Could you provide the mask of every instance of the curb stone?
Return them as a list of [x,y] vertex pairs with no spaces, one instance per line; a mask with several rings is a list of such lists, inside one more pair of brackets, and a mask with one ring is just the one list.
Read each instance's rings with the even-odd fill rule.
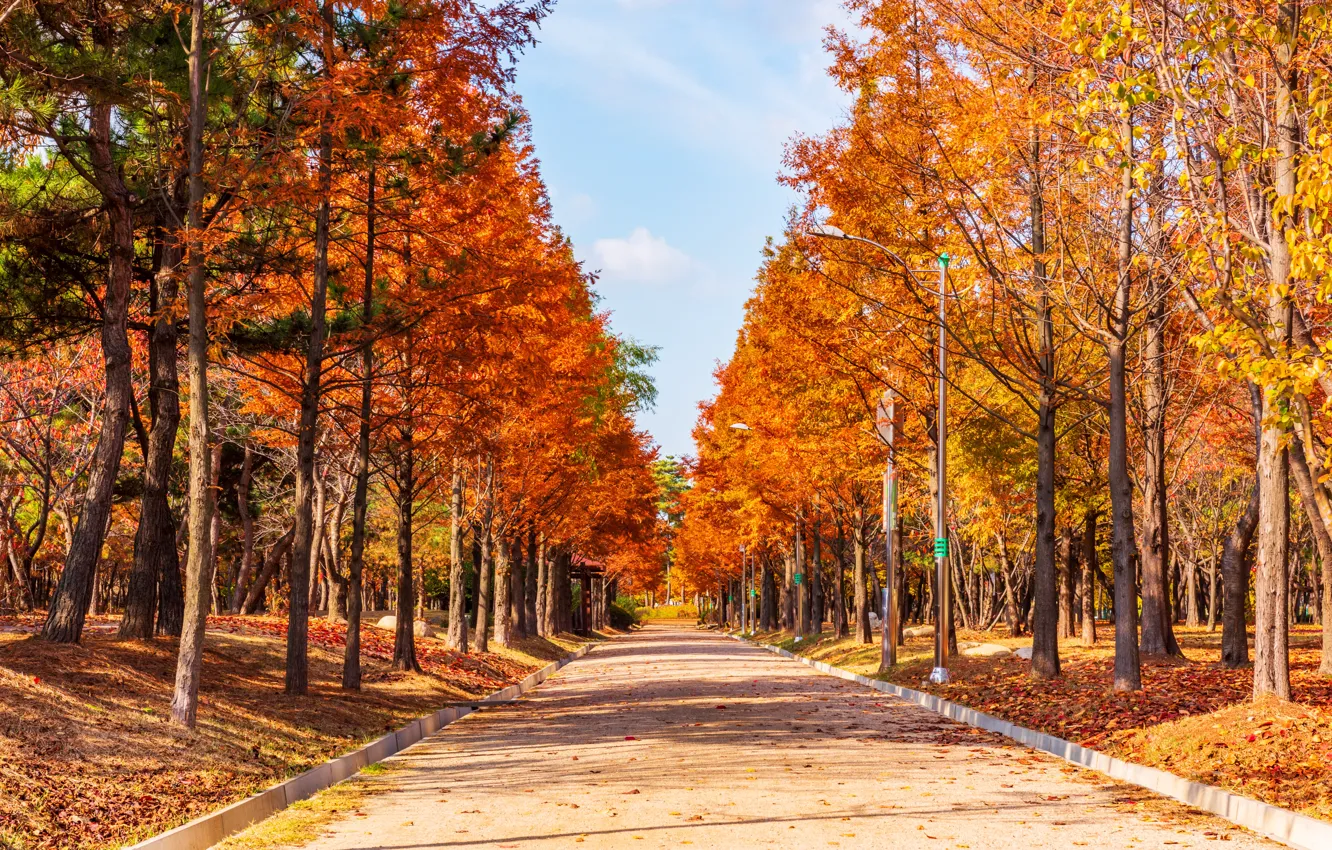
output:
[[956,721],[1010,738],[1030,748],[1049,753],[1074,764],[1151,791],[1213,814],[1260,835],[1300,850],[1327,850],[1332,847],[1332,824],[1150,767],[1121,760],[1057,737],[1026,728],[936,696],[858,674],[818,661],[798,656],[782,648],[753,642],[730,634],[733,639],[803,663],[823,673],[891,694]]
[[[126,850],[205,850],[253,824],[354,775],[363,769],[402,751],[474,711],[466,707],[443,709],[412,721],[398,731],[390,733],[356,750],[273,786],[250,797],[131,846]],[[588,644],[526,677],[520,682],[477,700],[477,702],[513,699],[533,689],[567,664],[588,654],[595,645]]]

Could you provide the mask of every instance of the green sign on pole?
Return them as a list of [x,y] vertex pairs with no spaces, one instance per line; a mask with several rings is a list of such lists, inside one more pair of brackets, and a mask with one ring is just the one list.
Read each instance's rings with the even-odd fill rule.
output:
[[804,578],[802,573],[796,573],[794,576],[794,583],[797,585],[803,585],[803,578]]
[[940,559],[949,557],[949,546],[947,538],[936,538],[934,544],[934,557]]
[[758,593],[756,589],[751,588],[750,593],[750,595],[753,599],[753,597],[757,597]]

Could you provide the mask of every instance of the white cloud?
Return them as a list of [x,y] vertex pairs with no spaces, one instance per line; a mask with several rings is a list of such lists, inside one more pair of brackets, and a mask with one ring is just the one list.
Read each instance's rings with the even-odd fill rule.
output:
[[654,237],[646,227],[638,227],[626,238],[598,239],[592,247],[592,265],[612,282],[661,283],[680,280],[692,270],[694,263],[686,253],[668,244],[664,238]]

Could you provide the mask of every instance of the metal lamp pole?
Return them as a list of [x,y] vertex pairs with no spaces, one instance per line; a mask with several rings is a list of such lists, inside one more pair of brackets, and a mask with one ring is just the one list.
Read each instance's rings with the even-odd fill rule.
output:
[[748,593],[747,597],[749,608],[749,632],[751,636],[757,632],[757,591],[755,578],[756,568],[755,558],[751,555],[747,555],[747,561]]
[[739,550],[742,556],[742,573],[740,581],[741,605],[741,633],[744,634],[747,629],[749,614],[747,594],[748,570],[748,558],[745,545],[741,544]]
[[937,432],[937,500],[934,551],[936,566],[936,593],[939,602],[935,638],[935,664],[929,679],[933,684],[945,684],[951,679],[947,667],[949,647],[948,634],[949,615],[951,611],[951,584],[948,571],[949,546],[946,509],[947,505],[947,380],[946,311],[947,272],[950,257],[945,253],[939,257],[940,279],[939,292],[938,405],[936,428]]
[[[947,273],[951,258],[945,253],[938,258],[939,286],[937,292],[924,284],[907,262],[894,251],[872,240],[849,234],[832,225],[817,225],[809,230],[809,234],[818,238],[859,242],[872,246],[901,265],[917,286],[938,296],[938,361],[937,464],[938,498],[936,512],[934,550],[936,565],[936,623],[934,667],[929,680],[937,685],[950,681],[948,667],[948,625],[951,601],[948,567],[949,547],[946,516],[947,497],[946,450],[947,383],[946,328]],[[892,584],[893,574],[891,528],[885,522],[886,550],[889,558],[888,581],[884,589],[885,608],[883,645],[881,651],[881,665],[891,659],[895,663],[895,626],[889,633],[890,623],[896,612],[895,588]],[[896,487],[890,430],[888,470],[885,475],[885,518],[895,523]]]
[[751,607],[750,628],[750,632],[751,636],[757,633],[758,619],[758,609],[757,560],[751,555],[749,564],[750,584],[750,603]]
[[882,591],[881,674],[897,664],[896,639],[898,631],[898,606],[895,599],[897,581],[894,551],[894,534],[897,522],[897,476],[895,466],[895,393],[890,389],[885,392],[881,403],[880,434],[888,447],[888,451],[883,484],[883,525],[885,532],[886,581]]

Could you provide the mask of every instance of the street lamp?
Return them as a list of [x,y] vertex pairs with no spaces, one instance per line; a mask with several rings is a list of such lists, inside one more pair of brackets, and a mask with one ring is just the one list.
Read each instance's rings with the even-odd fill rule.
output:
[[748,558],[745,545],[741,544],[738,549],[742,557],[742,573],[740,583],[741,603],[741,633],[745,634],[748,630],[750,619],[749,603]]
[[[947,568],[949,549],[946,518],[947,492],[946,464],[947,406],[946,314],[948,253],[938,257],[939,285],[937,292],[924,284],[907,262],[894,251],[872,240],[849,234],[832,225],[823,224],[810,227],[809,234],[817,238],[858,242],[872,246],[901,265],[917,286],[938,296],[938,360],[937,467],[938,495],[936,513],[934,551],[936,566],[936,595],[937,601],[934,668],[929,677],[933,684],[946,684],[950,679],[948,668],[948,613],[951,609],[950,584]],[[884,645],[892,644],[896,637],[886,635],[889,624],[889,611],[885,610],[884,625]],[[889,468],[884,480],[886,489],[893,485],[892,453],[890,444]],[[891,572],[891,530],[885,526],[885,533],[889,540],[887,547]],[[894,589],[890,583],[886,591],[891,604],[897,602],[892,597]],[[885,514],[889,508],[889,497],[885,493]]]
[[745,548],[745,544],[741,544],[741,634],[754,634],[754,583],[750,577],[750,555]]
[[895,464],[895,392],[891,389],[887,389],[881,400],[876,423],[878,432],[888,449],[888,453],[884,475],[882,512],[885,537],[886,569],[886,580],[882,593],[882,605],[881,654],[880,673],[885,673],[897,663],[896,640],[898,629],[898,605],[894,595],[897,584],[894,535],[897,522],[897,476]]

